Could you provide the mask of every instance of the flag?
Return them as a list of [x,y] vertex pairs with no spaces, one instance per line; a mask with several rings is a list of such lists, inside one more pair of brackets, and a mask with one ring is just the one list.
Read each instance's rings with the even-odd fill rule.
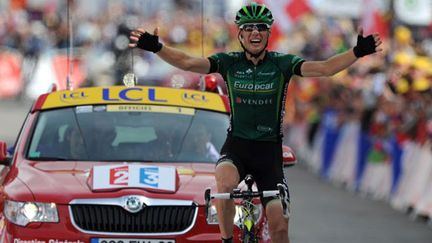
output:
[[43,93],[48,92],[52,84],[56,85],[58,90],[65,90],[67,77],[69,75],[72,82],[72,87],[75,88],[82,86],[85,80],[86,76],[85,70],[83,65],[83,61],[78,58],[71,58],[69,67],[68,58],[65,54],[51,54],[45,53],[40,56],[37,63],[34,74],[26,88],[25,92],[26,96],[32,99],[35,99]]
[[293,26],[306,14],[311,12],[312,10],[307,0],[266,0],[262,1],[272,12],[275,21],[274,25],[282,31],[285,32],[292,30]]
[[[83,63],[81,59],[77,58],[73,58],[69,59],[67,55],[58,54],[52,57],[52,64],[56,81],[57,88],[60,90],[63,90],[67,88],[67,77],[69,76],[73,88],[77,88],[81,86],[84,82],[86,77],[85,71],[83,67]],[[69,64],[70,61],[70,66]]]
[[9,51],[2,51],[0,54],[0,98],[9,98],[16,97],[22,90],[24,86],[24,82],[22,78],[22,73],[21,75],[22,67],[21,69],[23,59],[20,53]]
[[287,14],[293,23],[297,22],[303,15],[308,13],[312,10],[306,0],[288,0],[284,8],[285,13]]
[[290,31],[296,23],[300,20],[303,15],[313,12],[309,4],[308,0],[262,0],[257,2],[264,4],[270,9],[275,20],[273,24],[272,30],[272,34],[269,41],[269,48],[271,49],[284,34],[285,33]]
[[365,35],[367,35],[375,33],[379,33],[382,38],[387,38],[389,35],[389,20],[386,16],[388,7],[385,3],[385,1],[379,0],[363,0],[363,6],[370,6],[362,8],[362,11],[360,15],[360,27],[362,27]]

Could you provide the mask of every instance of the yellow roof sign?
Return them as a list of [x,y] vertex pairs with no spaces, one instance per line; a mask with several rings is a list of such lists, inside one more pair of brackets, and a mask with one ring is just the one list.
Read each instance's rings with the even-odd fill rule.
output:
[[197,108],[213,110],[223,112],[227,112],[223,99],[218,94],[185,89],[178,89],[162,87],[144,86],[127,87],[125,86],[112,86],[110,87],[93,87],[76,89],[71,91],[66,90],[49,93],[41,106],[41,109],[48,109],[72,106],[106,104],[144,104],[161,105]]

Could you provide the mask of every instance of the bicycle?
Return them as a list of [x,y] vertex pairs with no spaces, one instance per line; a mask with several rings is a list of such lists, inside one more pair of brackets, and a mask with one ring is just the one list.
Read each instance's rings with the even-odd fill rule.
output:
[[254,180],[253,176],[249,174],[245,176],[245,182],[247,189],[242,191],[242,190],[238,188],[234,189],[231,193],[216,193],[212,194],[210,187],[205,190],[206,211],[207,213],[210,206],[210,201],[213,199],[220,199],[224,200],[233,199],[241,199],[241,208],[238,212],[239,220],[239,227],[241,232],[240,236],[240,240],[244,243],[257,243],[259,239],[257,235],[255,218],[253,217],[257,206],[253,203],[253,199],[259,197],[270,197],[277,196],[280,198],[283,208],[283,212],[285,217],[289,217],[289,201],[287,193],[287,187],[283,184],[277,184],[278,190],[260,191],[252,191],[252,185],[254,184]]

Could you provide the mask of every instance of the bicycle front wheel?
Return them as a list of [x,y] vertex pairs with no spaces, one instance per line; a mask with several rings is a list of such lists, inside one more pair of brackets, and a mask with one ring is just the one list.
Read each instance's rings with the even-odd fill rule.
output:
[[249,231],[245,230],[243,233],[243,241],[241,242],[246,243],[258,243],[258,240],[256,236],[253,232],[255,231],[251,230],[253,231]]

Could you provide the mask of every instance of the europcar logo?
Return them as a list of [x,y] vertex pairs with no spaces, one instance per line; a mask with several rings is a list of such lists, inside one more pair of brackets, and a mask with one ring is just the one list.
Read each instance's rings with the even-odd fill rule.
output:
[[243,83],[239,81],[235,81],[234,84],[234,88],[238,90],[249,91],[271,91],[275,90],[273,86],[274,86],[274,83],[253,84],[251,83]]

